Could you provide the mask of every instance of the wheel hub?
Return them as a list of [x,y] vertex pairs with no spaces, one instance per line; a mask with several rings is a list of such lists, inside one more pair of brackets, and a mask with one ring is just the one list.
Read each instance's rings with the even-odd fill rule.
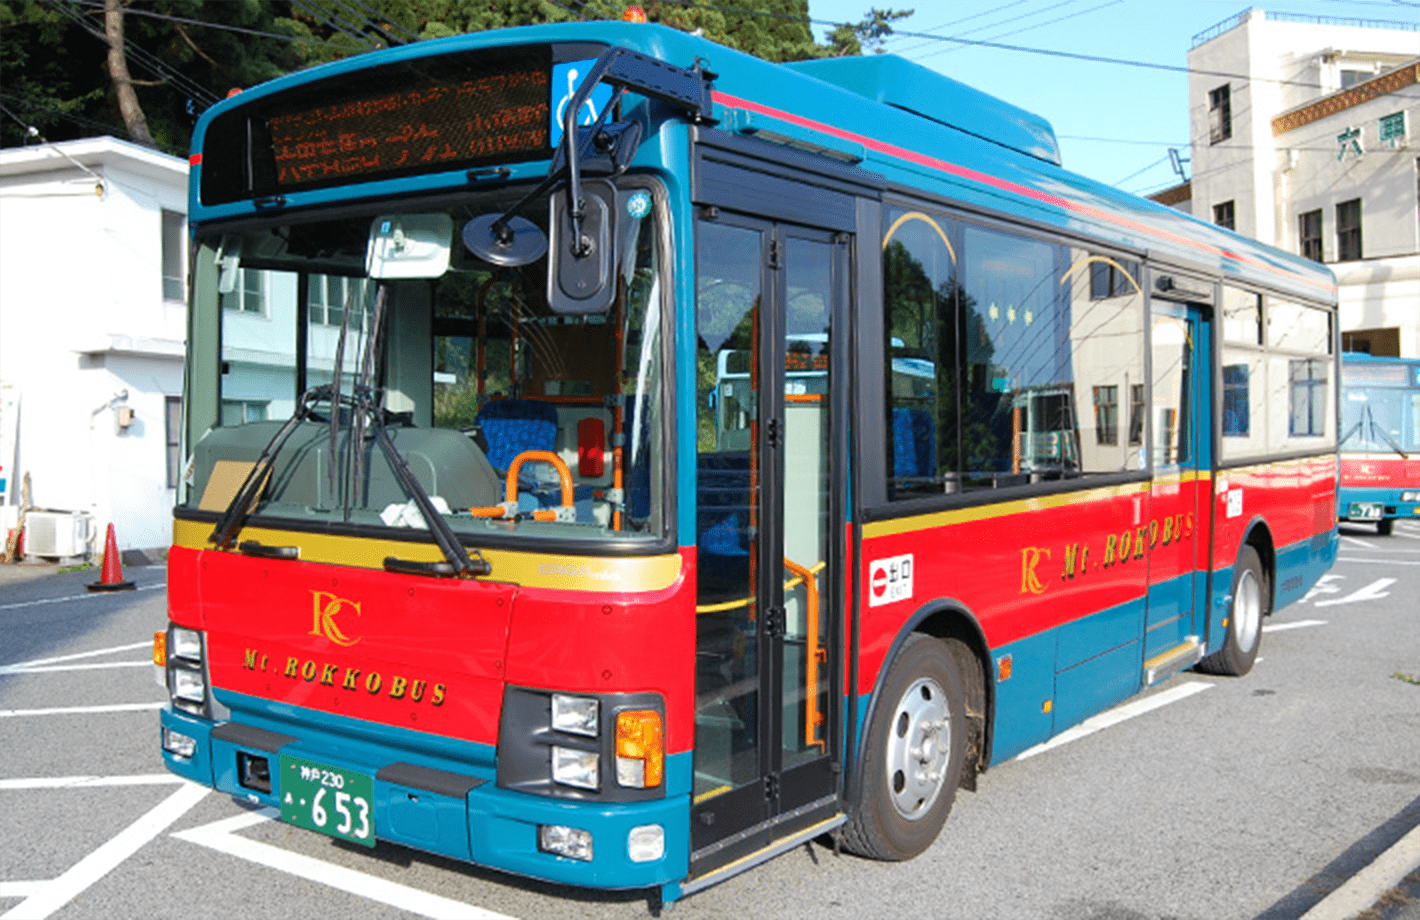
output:
[[896,811],[907,820],[917,820],[929,812],[941,793],[951,749],[951,726],[946,694],[938,682],[930,678],[919,678],[907,690],[896,706],[886,752],[886,770],[891,800]]

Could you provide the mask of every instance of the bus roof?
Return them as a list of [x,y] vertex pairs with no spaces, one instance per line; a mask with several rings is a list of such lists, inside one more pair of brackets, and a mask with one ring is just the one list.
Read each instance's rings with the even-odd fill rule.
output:
[[[1047,121],[913,63],[890,55],[774,64],[665,26],[614,22],[552,24],[455,36],[364,54],[282,77],[222,101],[204,113],[193,135],[193,167],[200,170],[203,137],[213,118],[281,91],[382,64],[480,48],[538,43],[601,43],[621,46],[689,69],[698,63],[715,74],[712,93],[720,129],[791,143],[877,173],[898,187],[923,191],[975,208],[1011,215],[1143,255],[1304,296],[1335,302],[1335,279],[1326,267],[1062,169],[1054,134]],[[193,222],[238,213],[230,206],[206,210],[193,192]],[[442,188],[467,188],[465,170],[443,173]],[[418,189],[433,191],[440,183],[425,176]]]

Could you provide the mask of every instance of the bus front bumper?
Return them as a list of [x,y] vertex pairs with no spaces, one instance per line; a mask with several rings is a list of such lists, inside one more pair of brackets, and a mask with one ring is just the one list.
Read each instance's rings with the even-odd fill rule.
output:
[[[689,805],[686,795],[635,803],[601,803],[537,796],[498,788],[492,778],[471,780],[474,785],[462,797],[379,778],[380,767],[347,752],[304,746],[299,739],[289,739],[276,750],[212,735],[219,724],[165,708],[160,715],[164,762],[171,773],[253,804],[281,811],[281,771],[277,769],[279,755],[289,755],[373,777],[373,828],[377,839],[516,874],[568,885],[606,889],[651,888],[684,879],[688,875]],[[548,851],[541,845],[545,837],[564,838],[569,834],[589,843],[578,859]]]

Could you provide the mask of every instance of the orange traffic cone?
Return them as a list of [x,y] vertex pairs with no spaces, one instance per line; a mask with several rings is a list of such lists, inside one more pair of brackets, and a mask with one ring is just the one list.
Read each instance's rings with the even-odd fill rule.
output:
[[135,590],[134,582],[123,580],[120,556],[117,548],[114,524],[108,523],[106,541],[100,581],[86,585],[89,591]]

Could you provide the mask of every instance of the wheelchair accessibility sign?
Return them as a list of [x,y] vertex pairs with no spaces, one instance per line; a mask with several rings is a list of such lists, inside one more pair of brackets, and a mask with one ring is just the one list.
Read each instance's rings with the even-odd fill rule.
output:
[[[554,148],[560,144],[563,136],[563,125],[566,111],[582,82],[595,63],[593,59],[553,65],[552,74],[552,97],[550,135],[550,145]],[[596,87],[590,95],[582,104],[576,118],[576,125],[587,126],[593,124],[613,97],[613,87],[603,84]]]

